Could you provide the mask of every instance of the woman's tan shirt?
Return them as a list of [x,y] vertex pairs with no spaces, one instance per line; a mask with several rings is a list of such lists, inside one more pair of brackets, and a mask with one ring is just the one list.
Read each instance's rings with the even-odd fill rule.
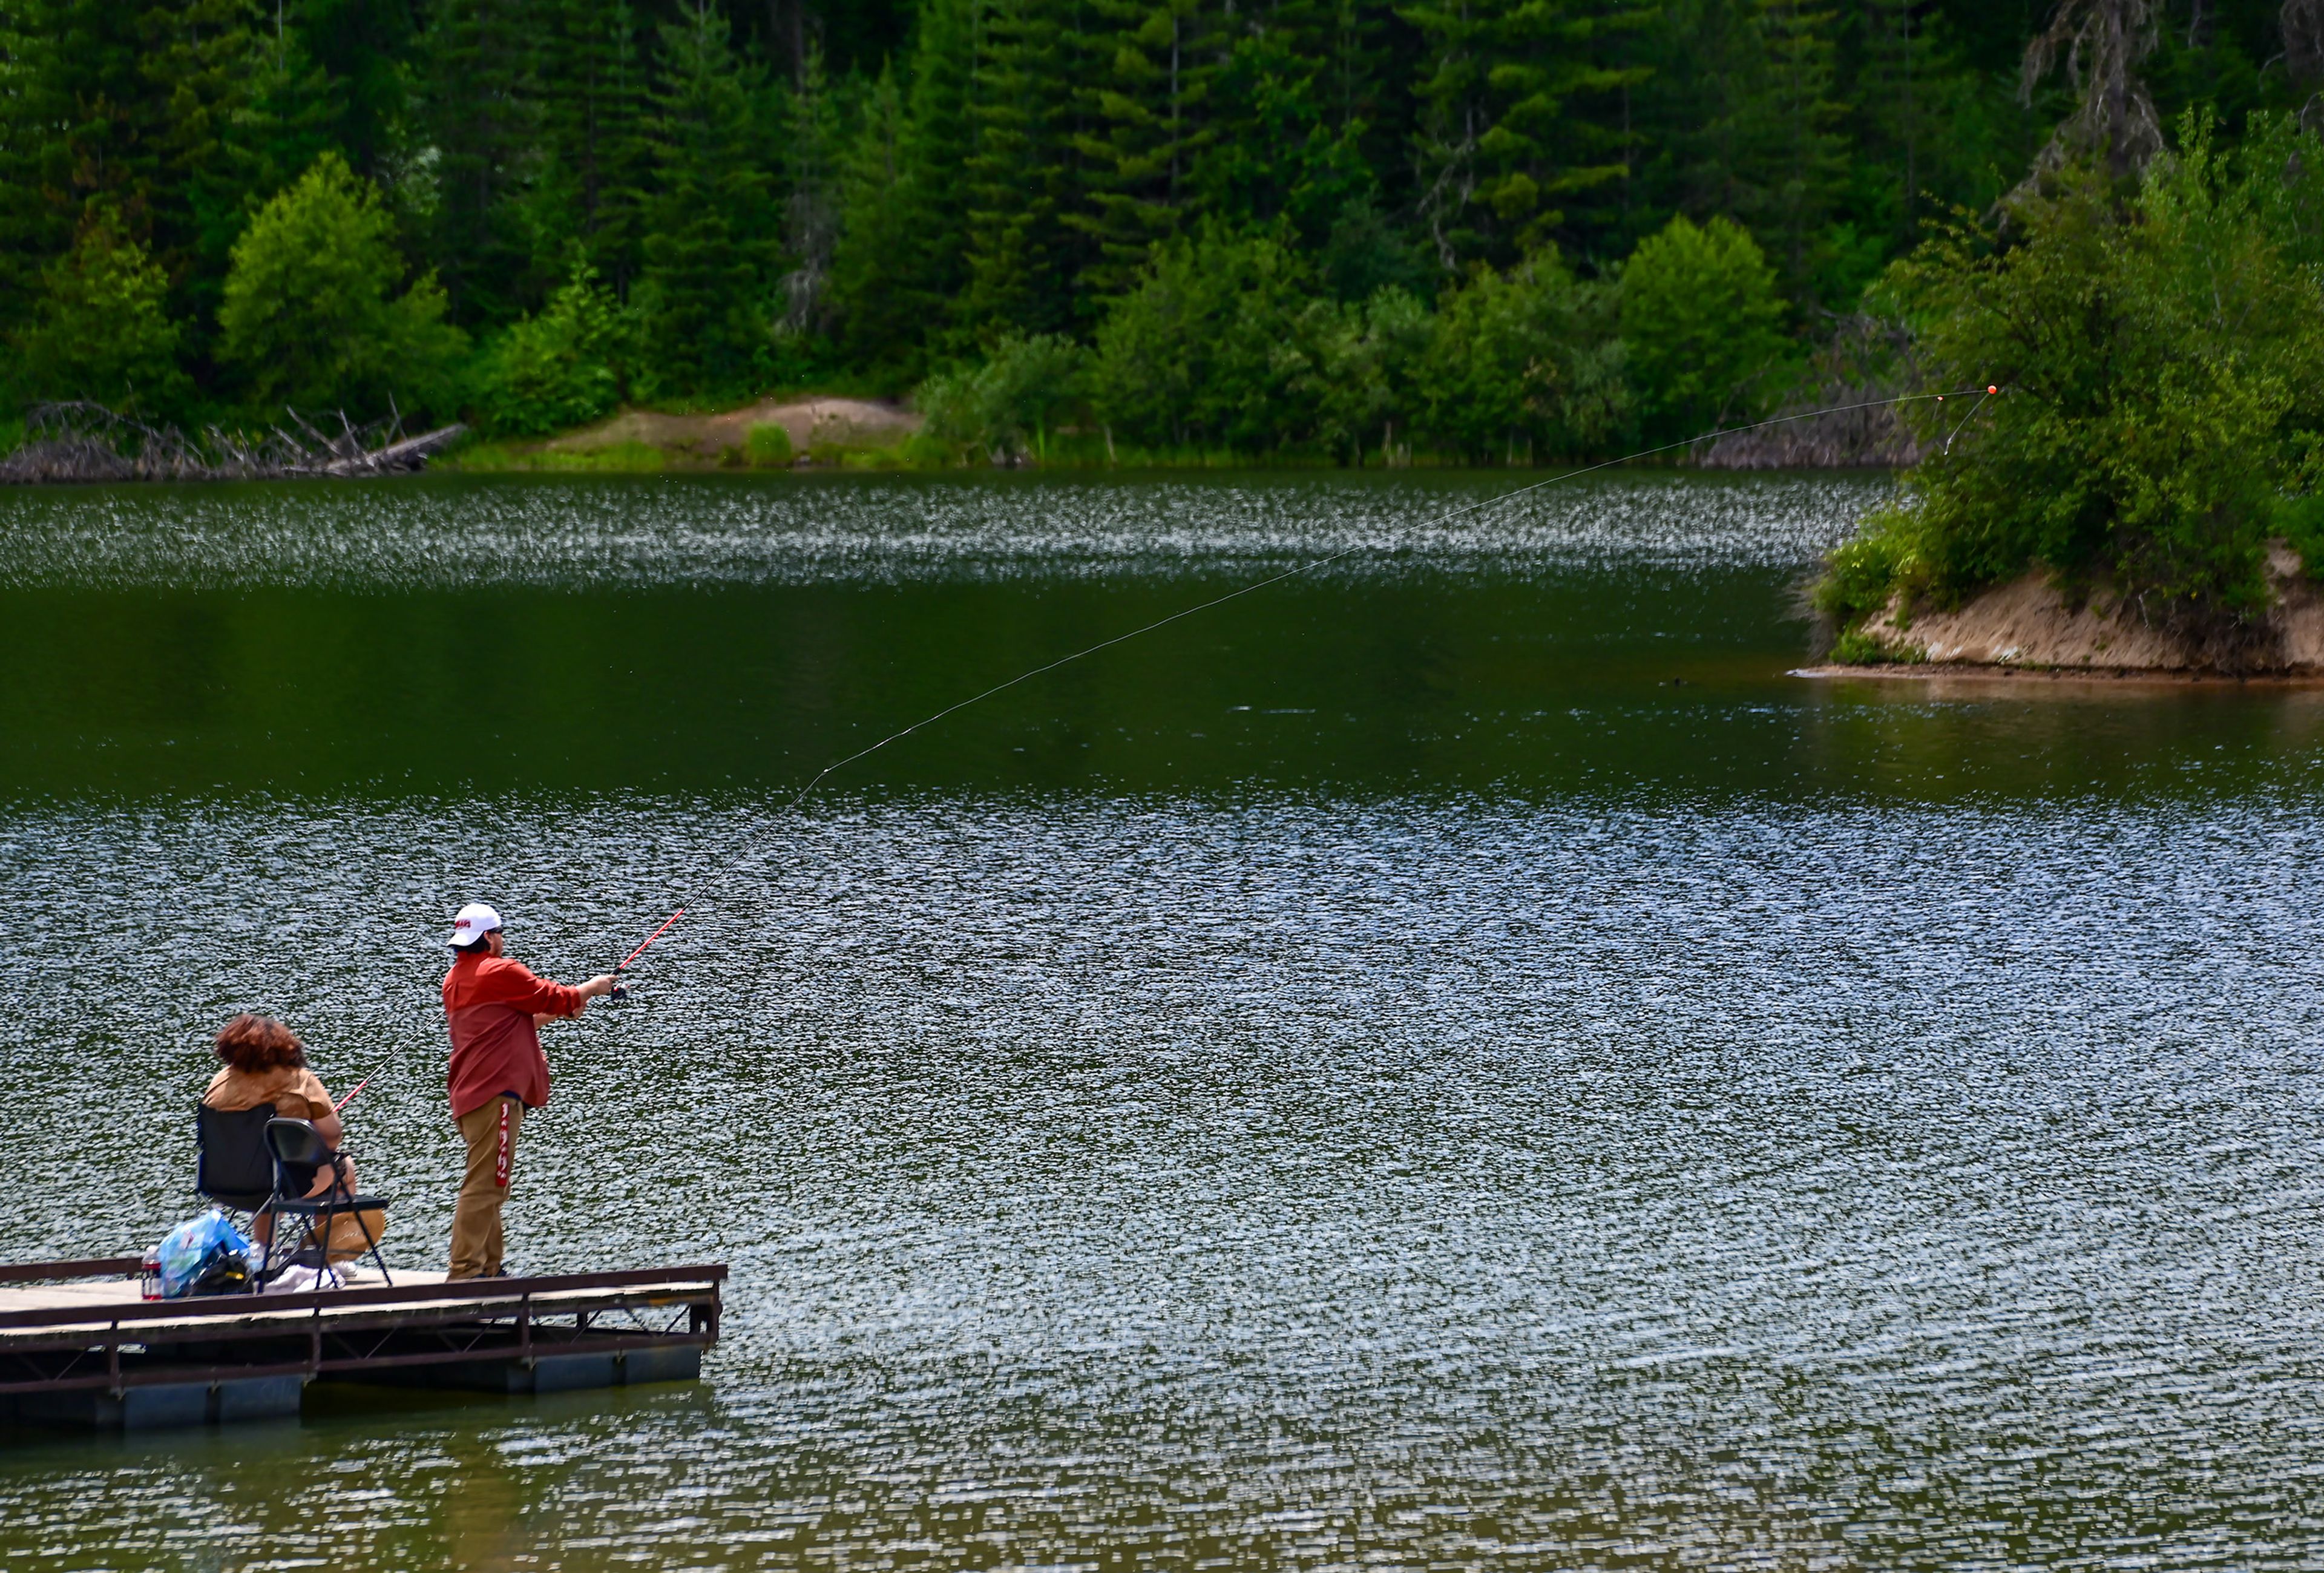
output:
[[219,1112],[239,1112],[264,1104],[273,1104],[277,1118],[318,1120],[334,1112],[327,1089],[309,1068],[303,1067],[279,1067],[261,1072],[244,1072],[231,1067],[222,1067],[213,1078],[200,1101]]

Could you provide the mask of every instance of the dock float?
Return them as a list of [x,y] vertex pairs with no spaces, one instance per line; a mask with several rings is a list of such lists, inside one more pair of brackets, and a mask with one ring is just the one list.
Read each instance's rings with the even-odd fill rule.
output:
[[309,1383],[337,1383],[526,1393],[698,1379],[703,1351],[717,1340],[725,1266],[715,1265],[446,1282],[441,1273],[397,1272],[392,1284],[350,1272],[350,1286],[331,1291],[143,1300],[136,1257],[0,1265],[0,1423],[128,1430],[297,1416]]

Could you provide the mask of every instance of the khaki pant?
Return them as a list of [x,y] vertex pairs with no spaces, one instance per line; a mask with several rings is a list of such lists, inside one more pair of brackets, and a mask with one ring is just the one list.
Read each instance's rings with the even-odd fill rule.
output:
[[503,1260],[503,1209],[512,1179],[518,1133],[527,1109],[513,1096],[503,1096],[459,1118],[457,1124],[467,1146],[466,1169],[455,1209],[449,1280],[457,1280],[497,1274]]

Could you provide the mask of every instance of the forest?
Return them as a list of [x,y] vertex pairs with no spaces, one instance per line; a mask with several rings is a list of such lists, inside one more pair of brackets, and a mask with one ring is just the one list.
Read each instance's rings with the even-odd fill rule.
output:
[[2004,248],[2011,195],[2088,165],[2122,191],[2185,126],[2226,148],[2267,126],[2289,137],[2324,74],[2324,32],[2305,0],[0,0],[0,327],[9,407],[89,399],[150,421],[233,423],[283,409],[459,420],[518,438],[576,426],[626,404],[701,410],[798,388],[916,398],[935,452],[1038,457],[1064,432],[1109,453],[1519,463],[1680,440],[1840,384],[1903,386],[1916,375],[1912,259],[1932,244]]

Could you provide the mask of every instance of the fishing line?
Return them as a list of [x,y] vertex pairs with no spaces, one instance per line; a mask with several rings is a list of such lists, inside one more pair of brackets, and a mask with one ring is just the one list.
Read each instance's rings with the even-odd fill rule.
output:
[[[1306,575],[1372,548],[1373,542],[1362,542],[1246,585],[1033,668],[954,703],[824,767],[783,806],[782,812],[793,810],[832,773],[944,719],[1027,681],[1191,616],[1277,584]],[[1570,470],[1449,512],[1427,522],[1423,529],[1434,529],[1460,517],[1591,473],[1695,444],[1784,423],[1922,400],[1944,401],[1946,393],[1923,393],[1868,401],[1777,417],[1713,431]],[[1983,389],[1955,390],[1956,396],[1976,392],[1982,395],[1962,425],[1999,389],[1990,384]]]
[[[779,813],[794,811],[823,782],[838,771],[960,712],[1032,680],[1199,614],[1286,581],[1305,576],[1375,547],[1368,541],[1285,569],[1034,667],[949,705],[823,767],[782,805]],[[1941,393],[1909,394],[1828,407],[1719,430],[1563,472],[1440,514],[1422,527],[1429,529],[1582,476],[1726,436],[1835,414],[1978,393],[1978,402],[1952,430],[1955,436],[1999,388],[1990,385]],[[616,976],[683,915],[682,906],[616,968]],[[625,997],[627,990],[618,985],[613,998]]]
[[[1988,385],[1979,396],[1978,402],[1948,435],[1942,451],[1949,456],[1954,439],[1982,407],[1985,402],[1998,392],[1997,386]],[[1943,396],[1938,395],[1941,403]]]

